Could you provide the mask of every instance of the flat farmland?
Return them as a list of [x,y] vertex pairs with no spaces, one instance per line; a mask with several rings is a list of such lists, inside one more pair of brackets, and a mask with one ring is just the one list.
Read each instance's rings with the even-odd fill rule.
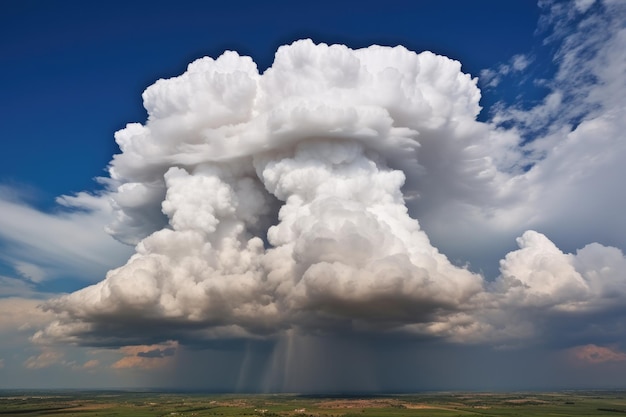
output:
[[54,416],[97,417],[134,416],[139,417],[170,416],[203,416],[318,417],[344,417],[465,416],[626,416],[626,391],[577,391],[542,393],[527,392],[517,393],[429,393],[394,395],[366,396],[312,396],[293,394],[267,395],[237,394],[225,395],[111,391],[104,392],[56,391],[36,392],[28,391],[2,391],[0,395],[0,416]]

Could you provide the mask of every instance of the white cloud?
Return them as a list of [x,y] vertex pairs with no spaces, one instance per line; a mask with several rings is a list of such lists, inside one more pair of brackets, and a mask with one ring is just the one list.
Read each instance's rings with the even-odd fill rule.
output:
[[511,66],[514,71],[522,71],[526,69],[531,62],[531,61],[528,56],[522,54],[518,54],[518,55],[513,56],[511,60]]
[[97,196],[81,193],[74,196],[64,196],[59,198],[58,202],[68,208],[55,213],[46,213],[38,210],[18,199],[13,191],[6,187],[0,187],[0,210],[3,214],[0,218],[0,239],[6,243],[0,256],[5,262],[14,266],[18,274],[33,282],[37,282],[61,276],[73,276],[89,281],[96,281],[109,269],[122,263],[132,249],[117,242],[105,233],[104,228],[112,220],[112,210],[107,195]]
[[582,13],[586,12],[595,2],[597,0],[575,0],[575,7]]
[[549,125],[548,133],[537,137],[524,146],[533,168],[521,178],[532,192],[527,195],[529,210],[533,213],[528,226],[544,231],[561,244],[566,243],[570,251],[594,241],[626,248],[626,225],[621,214],[626,206],[626,198],[618,191],[626,172],[622,161],[626,156],[626,142],[624,138],[626,114],[626,85],[624,74],[626,66],[626,33],[622,27],[626,11],[624,4],[609,4],[604,2],[597,12],[580,16],[558,3],[544,5],[554,23],[554,43],[560,38],[559,65],[555,80],[550,85],[552,90],[540,105],[528,110],[507,109],[495,118],[497,122],[509,116],[524,130],[535,131]]
[[[625,31],[623,23],[626,12],[622,2],[603,1],[595,13],[586,13],[579,7],[572,7],[566,2],[545,0],[540,2],[540,6],[545,10],[540,21],[544,29],[550,33],[545,42],[556,49],[554,59],[556,66],[556,74],[553,79],[546,81],[545,86],[551,90],[541,105],[528,108],[515,105],[502,109],[494,119],[497,123],[506,121],[515,123],[522,131],[535,134],[547,130],[552,132],[571,127],[581,121],[602,115],[607,110],[621,107],[625,85],[623,70],[626,60],[626,54],[623,50]],[[587,2],[578,2],[582,5]]]
[[481,70],[480,75],[481,85],[485,88],[494,88],[501,84],[503,78],[507,76],[516,74],[526,70],[533,60],[530,56],[522,54],[517,54],[510,59],[508,63],[498,65],[495,69],[485,69]]
[[[117,217],[110,230],[131,241],[153,231],[137,245],[137,252],[125,266],[111,271],[103,282],[51,302],[48,306],[63,316],[35,339],[41,341],[48,337],[74,340],[84,332],[94,336],[90,343],[109,343],[119,335],[100,333],[114,319],[121,332],[128,314],[168,322],[194,322],[220,335],[261,337],[291,326],[313,330],[356,320],[362,326],[377,316],[382,327],[391,328],[408,322],[429,321],[435,312],[456,311],[482,289],[482,277],[451,264],[429,241],[417,222],[409,216],[402,194],[415,192],[417,202],[456,200],[466,204],[510,198],[502,190],[508,176],[499,171],[489,154],[508,155],[511,141],[477,121],[479,93],[472,78],[460,72],[460,63],[428,52],[416,54],[403,48],[372,47],[354,51],[342,45],[314,45],[310,40],[279,48],[274,65],[261,76],[250,59],[228,52],[215,60],[206,57],[191,64],[183,76],[157,82],[143,94],[150,121],[144,126],[133,124],[115,135],[123,153],[115,157],[110,166]],[[158,223],[143,221],[136,216],[159,209],[166,217],[170,227],[152,231]],[[444,167],[432,162],[446,158],[450,164]],[[487,139],[502,137],[501,144]]]

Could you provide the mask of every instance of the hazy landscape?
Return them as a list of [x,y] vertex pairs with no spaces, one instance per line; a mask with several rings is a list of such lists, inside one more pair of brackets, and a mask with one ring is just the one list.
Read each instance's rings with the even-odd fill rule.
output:
[[261,395],[181,393],[129,392],[117,391],[46,391],[42,392],[4,391],[0,393],[0,415],[42,416],[46,415],[65,416],[249,416],[257,415],[272,416],[390,416],[462,416],[466,415],[505,416],[613,416],[620,413],[626,413],[626,391],[577,391],[534,393],[530,392],[514,393],[427,393],[396,395],[364,396],[326,396],[286,394],[276,395]]

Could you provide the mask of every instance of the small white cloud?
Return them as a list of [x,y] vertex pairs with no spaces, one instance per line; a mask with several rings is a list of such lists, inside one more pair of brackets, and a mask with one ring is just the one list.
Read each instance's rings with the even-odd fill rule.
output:
[[501,83],[504,78],[523,71],[531,64],[532,60],[528,55],[519,54],[513,56],[507,63],[501,64],[494,69],[484,69],[480,71],[480,78],[481,86],[485,88],[495,88]]
[[499,73],[494,70],[490,69],[484,69],[480,71],[480,77],[481,85],[485,87],[490,87],[492,88],[497,87],[501,80]]
[[529,58],[525,55],[519,54],[521,55],[516,55],[512,58],[511,62],[511,66],[514,71],[522,71],[526,69],[530,63],[530,62]]

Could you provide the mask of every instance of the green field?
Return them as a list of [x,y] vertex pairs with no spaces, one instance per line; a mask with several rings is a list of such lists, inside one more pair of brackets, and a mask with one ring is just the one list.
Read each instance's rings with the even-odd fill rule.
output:
[[456,416],[613,416],[626,415],[626,391],[601,392],[597,391],[582,391],[542,393],[436,393],[401,395],[332,397],[291,395],[225,395],[112,392],[6,392],[0,392],[0,416],[74,416],[78,417],[133,416],[139,417],[168,416],[250,416],[281,417],[294,416],[349,417]]

